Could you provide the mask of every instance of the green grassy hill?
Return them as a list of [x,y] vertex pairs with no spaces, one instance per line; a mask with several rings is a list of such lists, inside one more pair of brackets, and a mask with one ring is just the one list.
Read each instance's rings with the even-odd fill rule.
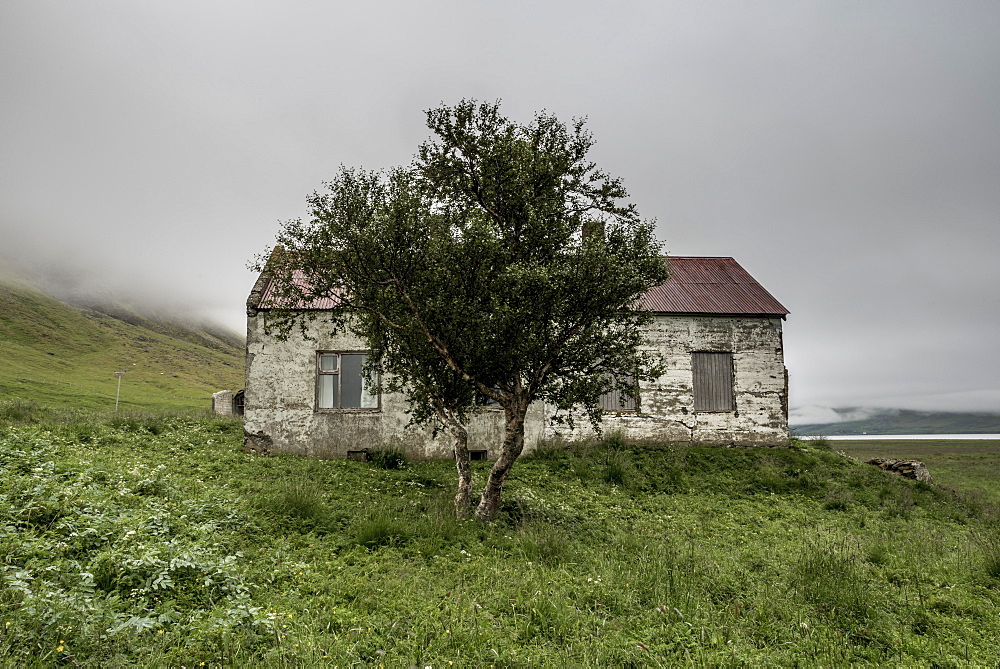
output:
[[242,342],[234,335],[194,328],[143,315],[128,307],[92,305],[90,309],[70,306],[16,280],[0,279],[0,399],[28,401],[55,407],[102,410],[114,409],[117,381],[115,372],[125,372],[121,385],[120,408],[159,411],[195,411],[210,408],[211,393],[225,388],[234,391],[243,387],[244,351]]

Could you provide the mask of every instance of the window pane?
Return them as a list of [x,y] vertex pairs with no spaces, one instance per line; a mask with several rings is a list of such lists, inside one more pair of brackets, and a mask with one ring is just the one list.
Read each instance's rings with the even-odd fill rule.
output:
[[[362,378],[362,389],[360,401],[361,408],[365,408],[378,409],[378,396],[368,388],[368,384]],[[364,361],[364,356],[362,356],[362,357]]]
[[321,374],[319,377],[319,386],[318,409],[330,409],[338,407],[337,396],[337,382],[340,376],[336,374]]
[[362,399],[363,393],[361,371],[366,356],[362,354],[341,354],[341,408],[363,408]]
[[322,354],[320,357],[320,369],[324,371],[337,371],[337,354]]
[[476,406],[489,407],[500,407],[500,403],[490,397],[484,395],[477,390],[474,395],[474,403]]

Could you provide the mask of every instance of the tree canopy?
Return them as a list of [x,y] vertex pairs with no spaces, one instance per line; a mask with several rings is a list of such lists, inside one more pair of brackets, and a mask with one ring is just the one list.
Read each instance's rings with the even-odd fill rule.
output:
[[[506,435],[485,485],[475,514],[486,521],[494,517],[509,470],[524,448],[524,419],[530,402],[545,401],[565,411],[582,408],[595,422],[600,420],[599,396],[614,388],[633,398],[638,380],[655,377],[657,359],[640,348],[640,328],[649,316],[638,306],[638,297],[668,276],[651,221],[642,221],[619,179],[608,176],[586,157],[594,142],[581,119],[567,125],[543,111],[522,125],[500,115],[499,104],[467,101],[426,111],[431,137],[420,145],[411,165],[375,172],[343,167],[325,189],[308,197],[309,219],[284,222],[277,238],[283,252],[271,254],[265,270],[272,274],[281,303],[293,305],[333,296],[341,323],[369,343],[369,379],[382,379],[383,389],[406,392],[415,421],[438,420],[455,438],[460,488],[455,503],[460,514],[471,509],[471,473],[463,427],[478,394],[496,401],[504,410]],[[292,308],[277,311],[271,325],[286,336],[305,313]]]

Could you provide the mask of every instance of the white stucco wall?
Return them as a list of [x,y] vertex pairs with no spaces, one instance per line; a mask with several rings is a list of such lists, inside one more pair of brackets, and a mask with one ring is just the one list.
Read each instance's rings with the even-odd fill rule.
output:
[[[408,406],[404,395],[397,393],[382,393],[380,411],[350,410],[316,412],[316,351],[364,352],[363,342],[348,334],[330,335],[329,317],[320,314],[308,329],[311,342],[294,331],[286,341],[279,341],[264,332],[265,311],[248,318],[245,417],[246,447],[259,452],[274,453],[279,452],[326,458],[346,456],[348,451],[371,449],[386,445],[400,446],[413,458],[452,458],[453,454],[450,438],[445,432],[434,436],[432,428],[409,425]],[[503,436],[503,414],[502,410],[483,408],[469,422],[469,449],[486,450],[488,459],[496,458]],[[541,406],[530,410],[525,430],[526,451],[532,449],[542,437]]]
[[[783,359],[782,322],[779,318],[714,316],[660,315],[646,329],[647,348],[659,351],[666,366],[664,374],[654,382],[640,384],[639,412],[605,413],[602,427],[603,431],[619,431],[629,439],[706,443],[781,444],[788,442],[786,374]],[[731,352],[733,357],[736,410],[731,412],[694,412],[692,352]],[[547,426],[546,435],[573,438],[589,437],[595,433],[584,419],[572,431],[563,427]]]
[[[605,415],[603,430],[619,430],[629,439],[712,443],[787,444],[787,392],[780,319],[681,315],[657,317],[647,329],[648,345],[663,354],[667,370],[658,380],[641,386],[639,412]],[[382,394],[380,411],[349,410],[316,412],[316,351],[363,352],[363,344],[349,335],[331,335],[328,318],[321,314],[309,329],[312,342],[295,333],[283,343],[264,333],[264,311],[248,318],[245,431],[247,449],[268,453],[283,452],[318,457],[345,457],[348,451],[398,444],[413,458],[453,458],[447,434],[433,436],[431,428],[408,426],[407,404],[402,394]],[[694,412],[690,353],[698,351],[727,351],[733,354],[736,410],[731,412]],[[531,408],[525,424],[526,451],[530,451],[543,438],[558,437],[579,438],[594,435],[583,417],[572,431],[549,424],[553,410],[538,403]],[[495,458],[503,436],[503,412],[485,408],[469,422],[470,448],[486,450],[489,458]]]

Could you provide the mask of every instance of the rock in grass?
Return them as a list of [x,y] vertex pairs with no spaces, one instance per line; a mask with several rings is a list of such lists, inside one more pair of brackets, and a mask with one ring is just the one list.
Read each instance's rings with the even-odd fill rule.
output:
[[890,458],[871,458],[865,463],[877,466],[881,469],[895,473],[907,478],[928,483],[932,482],[931,476],[925,464],[922,461]]

